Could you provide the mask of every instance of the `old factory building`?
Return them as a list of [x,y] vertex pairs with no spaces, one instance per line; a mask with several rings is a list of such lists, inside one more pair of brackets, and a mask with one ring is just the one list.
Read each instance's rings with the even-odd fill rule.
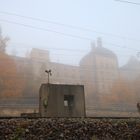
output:
[[80,62],[80,68],[82,84],[85,85],[85,90],[87,99],[89,104],[93,104],[93,102],[96,104],[105,96],[109,95],[111,92],[112,86],[119,76],[118,64],[117,57],[113,52],[107,49],[102,46],[102,41],[99,37],[97,41],[97,46],[93,42],[92,46],[92,50],[84,57],[82,59]]
[[[38,106],[37,105],[39,104],[38,99],[39,98],[38,91],[40,87],[41,83],[47,83],[47,76],[45,72],[45,70],[50,69],[52,70],[52,75],[50,79],[50,83],[55,84],[51,86],[62,85],[58,88],[62,89],[66,89],[64,85],[84,85],[85,99],[85,103],[86,107],[90,106],[94,107],[96,106],[100,107],[102,100],[104,97],[109,96],[112,92],[112,87],[115,82],[118,79],[119,75],[119,69],[117,57],[113,52],[103,47],[102,41],[99,37],[97,41],[97,42],[92,43],[90,52],[82,58],[79,64],[79,66],[75,66],[53,62],[51,61],[48,50],[43,50],[37,49],[35,48],[31,50],[30,54],[27,55],[27,57],[15,57],[17,56],[10,57],[14,59],[18,73],[21,75],[20,78],[23,82],[24,83],[21,92],[22,102],[25,102],[25,104],[31,104],[36,105],[35,110]],[[60,94],[64,95],[63,91],[62,93],[57,93],[58,95]],[[48,88],[44,85],[46,87],[41,87],[44,88]]]
[[119,74],[117,58],[115,54],[111,51],[103,47],[101,39],[97,39],[97,43],[93,43],[91,47],[91,51],[85,56],[80,60],[79,66],[75,66],[53,62],[50,59],[49,52],[48,50],[32,49],[30,53],[26,58],[16,57],[12,57],[14,58],[19,72],[23,77],[23,79],[25,82],[23,93],[23,97],[28,98],[27,96],[30,96],[28,103],[36,103],[36,99],[38,98],[38,89],[40,88],[40,84],[43,83],[47,83],[47,76],[45,72],[46,69],[51,69],[52,71],[52,75],[50,79],[50,83],[57,84],[83,85],[84,85],[85,91],[86,106],[93,106],[97,105],[98,106],[99,101],[105,96],[110,94],[112,86],[114,82],[118,77]]
[[[16,73],[18,76],[17,81],[19,80],[21,84],[16,88],[12,88],[14,89],[14,93],[20,94],[20,96],[14,100],[4,99],[11,105],[12,103],[15,108],[15,112],[17,112],[17,106],[15,102],[19,103],[18,108],[20,104],[22,109],[27,110],[27,106],[33,111],[38,111],[39,97],[39,90],[41,83],[47,83],[47,75],[44,71],[51,69],[52,73],[50,80],[51,86],[65,91],[66,85],[70,85],[70,87],[76,85],[84,85],[85,103],[86,111],[88,110],[91,112],[98,110],[105,109],[105,107],[111,110],[114,106],[117,110],[121,110],[124,103],[124,108],[125,110],[128,106],[128,110],[133,104],[133,110],[135,107],[135,103],[140,99],[139,94],[140,65],[140,61],[136,58],[131,58],[129,62],[125,65],[119,68],[118,63],[117,56],[111,51],[103,46],[101,38],[98,38],[97,41],[91,44],[91,48],[89,52],[81,58],[78,66],[73,66],[68,64],[64,64],[56,62],[52,62],[52,61],[49,55],[50,54],[48,50],[42,50],[34,48],[31,51],[26,57],[10,56],[15,65],[16,69]],[[77,100],[77,95],[76,97],[75,93],[79,92],[75,90],[73,95],[67,100],[64,105],[64,99],[67,99],[64,94],[64,92],[57,92],[61,99],[61,107],[67,104],[68,106],[71,101],[75,104]],[[54,90],[53,92],[52,90],[51,99],[58,100],[57,96],[53,97]],[[47,85],[42,85],[42,89],[47,89]],[[11,74],[8,78],[12,78]],[[10,89],[9,93],[12,95]],[[48,108],[49,106],[49,99],[48,101]],[[18,90],[22,91],[19,93]],[[46,97],[41,96],[45,99]],[[129,101],[127,100],[129,96]],[[63,116],[65,113],[63,111]],[[5,88],[3,85],[3,89]],[[70,91],[67,92],[70,93]],[[54,115],[57,116],[57,114]]]

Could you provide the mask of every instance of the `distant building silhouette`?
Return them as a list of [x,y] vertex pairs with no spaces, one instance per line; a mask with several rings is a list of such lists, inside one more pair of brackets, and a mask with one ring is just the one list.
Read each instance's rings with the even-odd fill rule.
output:
[[80,62],[80,67],[82,84],[86,85],[85,86],[85,91],[88,97],[87,98],[87,99],[90,100],[91,105],[94,101],[94,103],[98,102],[98,99],[100,99],[107,95],[108,95],[111,93],[111,89],[113,84],[118,77],[119,75],[118,63],[116,55],[111,51],[103,47],[102,44],[101,38],[98,38],[97,43],[97,48],[96,45],[92,43],[92,48],[90,52],[84,57],[82,59]]
[[37,48],[33,48],[30,53],[29,57],[34,60],[37,59],[35,60],[42,61],[46,61],[44,60],[49,61],[50,61],[49,52],[48,50],[42,50]]
[[125,79],[130,81],[131,80],[135,80],[139,75],[140,77],[140,63],[138,59],[132,56],[127,63],[128,64],[126,64],[120,68],[120,72],[122,77]]
[[[103,47],[101,38],[98,38],[97,43],[92,42],[91,47],[91,51],[80,60],[79,66],[75,66],[53,62],[52,62],[49,55],[49,51],[33,48],[28,56],[24,58],[22,57],[12,56],[15,61],[17,73],[20,74],[21,79],[23,79],[24,85],[22,92],[23,97],[25,97],[25,102],[31,103],[38,104],[37,100],[39,96],[38,94],[39,88],[42,83],[47,83],[47,76],[45,72],[46,69],[52,69],[52,75],[50,78],[50,82],[51,84],[84,85],[85,92],[86,106],[92,106],[99,109],[101,104],[103,103],[103,99],[106,97],[114,96],[115,93],[120,91],[118,86],[113,88],[115,82],[118,84],[115,84],[120,86],[118,78],[122,77],[127,80],[135,80],[136,78],[140,78],[140,64],[138,60],[132,57],[127,64],[119,68],[118,63],[117,56],[111,51]],[[139,94],[139,90],[138,85],[135,89],[137,88],[136,92]],[[115,90],[116,87],[118,89],[113,93],[112,89]],[[113,97],[117,99],[117,96]],[[30,100],[27,100],[28,96]],[[117,100],[116,103],[117,105]]]
[[87,103],[91,103],[92,104],[97,102],[102,98],[105,96],[110,94],[112,86],[114,82],[118,77],[119,75],[119,71],[117,58],[115,54],[111,51],[103,47],[101,38],[98,38],[96,46],[93,42],[92,44],[92,48],[90,52],[80,60],[80,66],[75,66],[63,64],[58,63],[50,61],[49,52],[46,50],[35,49],[35,48],[31,50],[31,52],[28,58],[23,58],[15,57],[16,62],[17,64],[17,68],[21,69],[23,73],[22,74],[27,80],[25,88],[23,95],[26,95],[28,92],[28,95],[35,95],[39,94],[37,89],[39,89],[41,83],[47,83],[47,76],[45,72],[46,69],[51,69],[52,71],[52,75],[50,78],[50,83],[57,84],[83,84],[85,87],[85,91]]

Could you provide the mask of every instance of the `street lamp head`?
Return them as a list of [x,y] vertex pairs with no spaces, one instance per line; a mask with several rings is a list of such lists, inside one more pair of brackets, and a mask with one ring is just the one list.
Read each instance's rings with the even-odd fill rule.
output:
[[47,73],[49,73],[49,71],[47,70],[44,71]]
[[45,72],[49,74],[51,76],[52,75],[51,71],[52,72],[50,69],[49,70],[45,70]]
[[47,72],[48,78],[48,85],[49,83],[49,76],[53,76],[52,75],[50,68],[49,70],[45,70],[46,74]]

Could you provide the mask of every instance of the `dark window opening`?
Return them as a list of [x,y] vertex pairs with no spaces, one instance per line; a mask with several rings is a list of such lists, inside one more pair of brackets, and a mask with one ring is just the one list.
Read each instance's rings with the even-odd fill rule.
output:
[[64,106],[67,107],[71,108],[74,104],[74,96],[72,95],[64,95]]

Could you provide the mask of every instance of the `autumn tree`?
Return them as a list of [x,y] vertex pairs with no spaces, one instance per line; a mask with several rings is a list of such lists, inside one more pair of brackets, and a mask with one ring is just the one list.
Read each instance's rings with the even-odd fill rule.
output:
[[0,51],[1,53],[5,53],[7,42],[9,41],[9,37],[3,37],[2,34],[1,27],[0,29]]
[[110,106],[111,109],[111,104],[113,108],[113,105],[115,105],[119,107],[120,107],[120,109],[124,108],[128,109],[136,107],[135,106],[135,96],[132,89],[132,83],[125,80],[121,77],[113,84],[113,86],[111,92],[111,94],[105,97],[107,98],[105,99],[107,103],[108,102]]
[[[29,61],[27,67],[26,65],[25,73],[26,77],[25,79],[26,83],[25,81],[24,96],[36,97],[34,98],[38,97],[39,87],[40,89],[40,87],[44,80],[45,81],[46,81],[46,77],[45,77],[46,75],[45,74],[46,64],[42,62],[42,64],[40,61],[40,66],[38,65],[36,61]],[[38,73],[35,73],[34,68],[35,70],[34,65],[36,68],[37,70],[38,68]],[[38,67],[35,66],[37,65]]]
[[36,89],[35,91],[36,88],[35,83],[35,78],[34,80],[35,76],[34,71],[33,72],[34,68],[32,62],[29,61],[27,65],[26,65],[24,70],[25,78],[25,86],[23,90],[23,96],[31,97],[35,96]]
[[1,31],[0,32],[0,97],[17,97],[21,96],[22,89],[23,85],[23,81],[21,80],[20,75],[17,74],[16,64],[15,63],[13,59],[13,58],[8,55],[7,55],[5,50],[6,50],[7,43],[9,39],[8,37],[3,37]]
[[132,82],[134,95],[135,95],[137,103],[138,102],[140,102],[140,75],[138,75],[136,79]]
[[121,78],[114,84],[112,91],[112,93],[116,94],[114,93],[116,93],[117,100],[121,102],[133,102],[134,98],[133,93],[132,95],[131,83]]

